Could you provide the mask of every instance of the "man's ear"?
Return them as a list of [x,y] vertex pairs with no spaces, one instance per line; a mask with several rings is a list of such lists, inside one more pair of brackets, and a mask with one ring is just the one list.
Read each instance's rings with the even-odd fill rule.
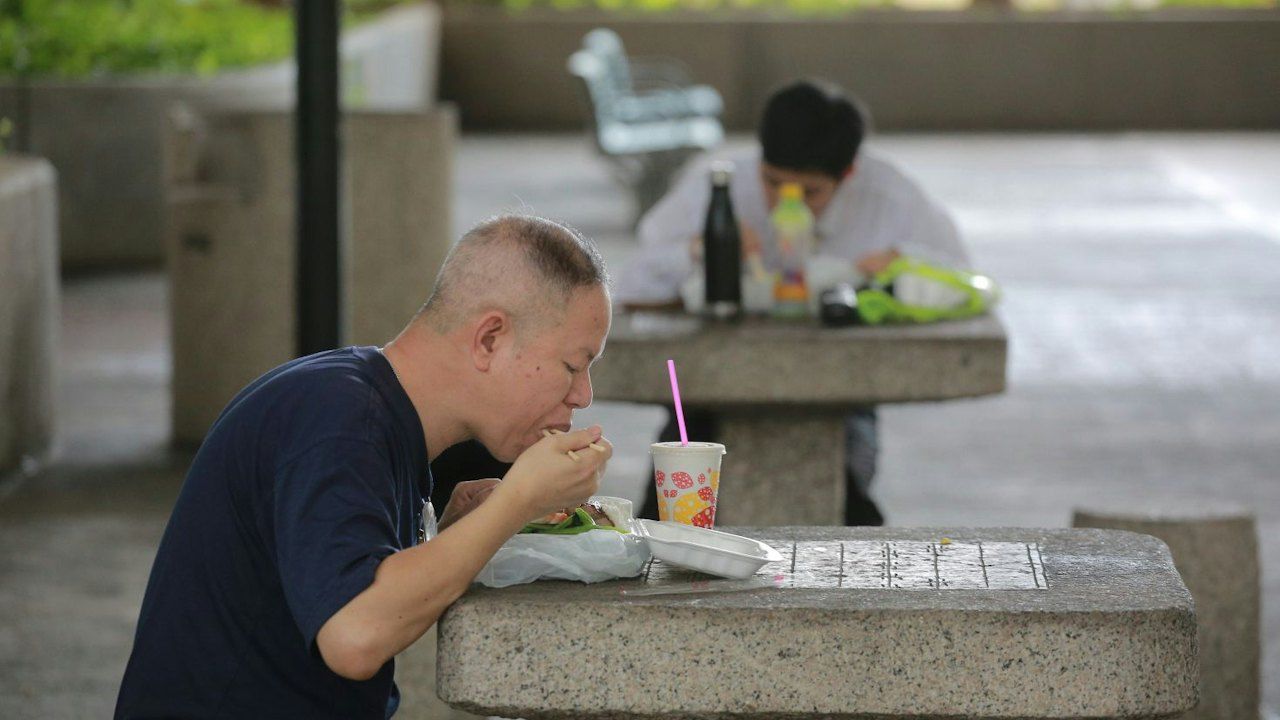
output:
[[857,160],[855,159],[845,169],[840,179],[841,182],[849,179],[857,172]]
[[497,354],[512,337],[511,321],[509,316],[501,310],[493,310],[484,314],[475,326],[471,346],[471,355],[476,368],[482,372],[488,372]]

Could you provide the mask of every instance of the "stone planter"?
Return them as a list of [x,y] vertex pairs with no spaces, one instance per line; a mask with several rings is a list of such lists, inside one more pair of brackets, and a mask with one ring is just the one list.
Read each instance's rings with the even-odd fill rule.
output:
[[8,474],[29,461],[42,461],[51,449],[54,427],[54,384],[56,335],[58,320],[57,214],[56,175],[52,165],[44,159],[0,153],[0,477]]
[[[166,150],[166,258],[170,287],[173,357],[173,433],[178,445],[197,445],[228,401],[246,384],[273,367],[295,356],[296,199],[292,113],[285,111],[240,111],[199,114],[179,109],[172,112]],[[343,211],[345,343],[382,345],[398,333],[422,304],[452,242],[451,218],[456,112],[450,104],[413,112],[349,112],[343,118]]]
[[465,128],[581,129],[585,107],[564,65],[587,31],[603,24],[619,32],[631,54],[672,56],[688,64],[696,81],[713,85],[724,95],[726,124],[733,129],[751,129],[767,95],[777,84],[801,76],[823,76],[859,94],[871,108],[880,129],[984,129],[1085,130],[1133,128],[1274,128],[1280,120],[1280,64],[1272,61],[1280,42],[1280,13],[1273,11],[1163,11],[1123,16],[1101,13],[865,12],[844,18],[771,18],[756,14],[635,16],[594,11],[509,13],[495,8],[450,4],[444,12],[441,96],[459,103]]
[[[165,111],[178,101],[203,109],[288,108],[293,104],[295,70],[292,61],[208,78],[140,76],[69,81],[0,79],[0,117],[12,117],[27,150],[48,158],[58,170],[60,182],[61,259],[66,267],[158,263],[162,260],[162,138]],[[353,109],[408,110],[428,107],[434,102],[439,19],[437,6],[425,4],[399,7],[343,36],[342,70],[345,104]]]

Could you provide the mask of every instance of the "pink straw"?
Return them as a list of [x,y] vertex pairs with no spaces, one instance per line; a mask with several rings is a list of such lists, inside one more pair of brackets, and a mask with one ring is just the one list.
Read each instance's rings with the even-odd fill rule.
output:
[[680,433],[682,446],[689,446],[685,422],[679,390],[674,360],[669,358],[667,362],[674,401],[674,405]]

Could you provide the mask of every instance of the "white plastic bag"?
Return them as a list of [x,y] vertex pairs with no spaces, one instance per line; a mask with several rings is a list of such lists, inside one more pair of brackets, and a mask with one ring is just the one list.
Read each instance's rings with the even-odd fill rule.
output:
[[616,525],[631,531],[626,534],[604,529],[592,530],[575,535],[517,534],[502,546],[476,577],[476,581],[489,587],[499,588],[544,579],[563,579],[591,583],[623,577],[633,577],[639,574],[650,557],[647,541],[634,531],[635,524],[629,500],[599,496],[591,499],[599,502]]

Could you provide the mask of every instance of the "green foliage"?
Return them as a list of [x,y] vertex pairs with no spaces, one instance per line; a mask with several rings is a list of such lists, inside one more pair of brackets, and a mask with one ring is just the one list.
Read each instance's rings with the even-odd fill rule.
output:
[[756,11],[798,15],[831,14],[866,8],[892,7],[892,0],[470,0],[479,4],[491,4],[500,5],[511,10],[523,10],[535,7],[549,7],[559,10],[594,8],[610,11],[624,11],[648,13],[657,13],[677,11],[709,12],[720,11]]
[[1160,0],[1161,7],[1176,7],[1218,9],[1241,9],[1274,8],[1278,6],[1276,0]]
[[[744,11],[757,11],[766,15],[793,16],[837,15],[865,9],[936,10],[962,11],[972,4],[972,0],[454,0],[455,2],[499,6],[514,11],[542,8],[569,10],[586,8],[636,13]],[[1111,0],[1114,10],[1126,12],[1141,12],[1167,7],[1188,7],[1209,9],[1256,8],[1274,8],[1280,5],[1280,0]],[[1014,10],[1035,11],[1052,11],[1067,8],[1066,0],[1010,0],[1010,5]]]
[[13,129],[13,125],[11,121],[8,117],[0,117],[0,155],[4,154],[7,139],[12,135]]
[[268,8],[232,0],[6,0],[4,13],[0,13],[0,74],[58,75],[66,77],[146,71],[209,74],[224,68],[239,67],[286,58],[292,51],[292,21],[288,9]]
[[[72,77],[148,72],[207,75],[223,70],[281,60],[293,54],[293,19],[287,3],[240,0],[0,0],[0,76],[41,76]],[[861,9],[901,7],[951,9],[964,6],[966,0],[450,0],[502,6],[517,11],[539,6],[565,10],[594,7],[605,10],[657,13],[676,11],[755,11],[788,15],[840,14]],[[1115,0],[1117,11],[1133,12],[1150,7],[1246,8],[1275,7],[1280,0]],[[413,0],[344,0],[345,22],[358,22],[394,5]],[[1061,6],[1063,0],[1011,0],[1014,7],[1049,11]]]
[[[208,75],[223,70],[281,60],[293,54],[293,16],[287,4],[256,3],[239,0],[0,0],[0,75],[24,75],[69,77],[146,72]],[[358,21],[404,0],[348,0],[344,5],[346,22]]]

